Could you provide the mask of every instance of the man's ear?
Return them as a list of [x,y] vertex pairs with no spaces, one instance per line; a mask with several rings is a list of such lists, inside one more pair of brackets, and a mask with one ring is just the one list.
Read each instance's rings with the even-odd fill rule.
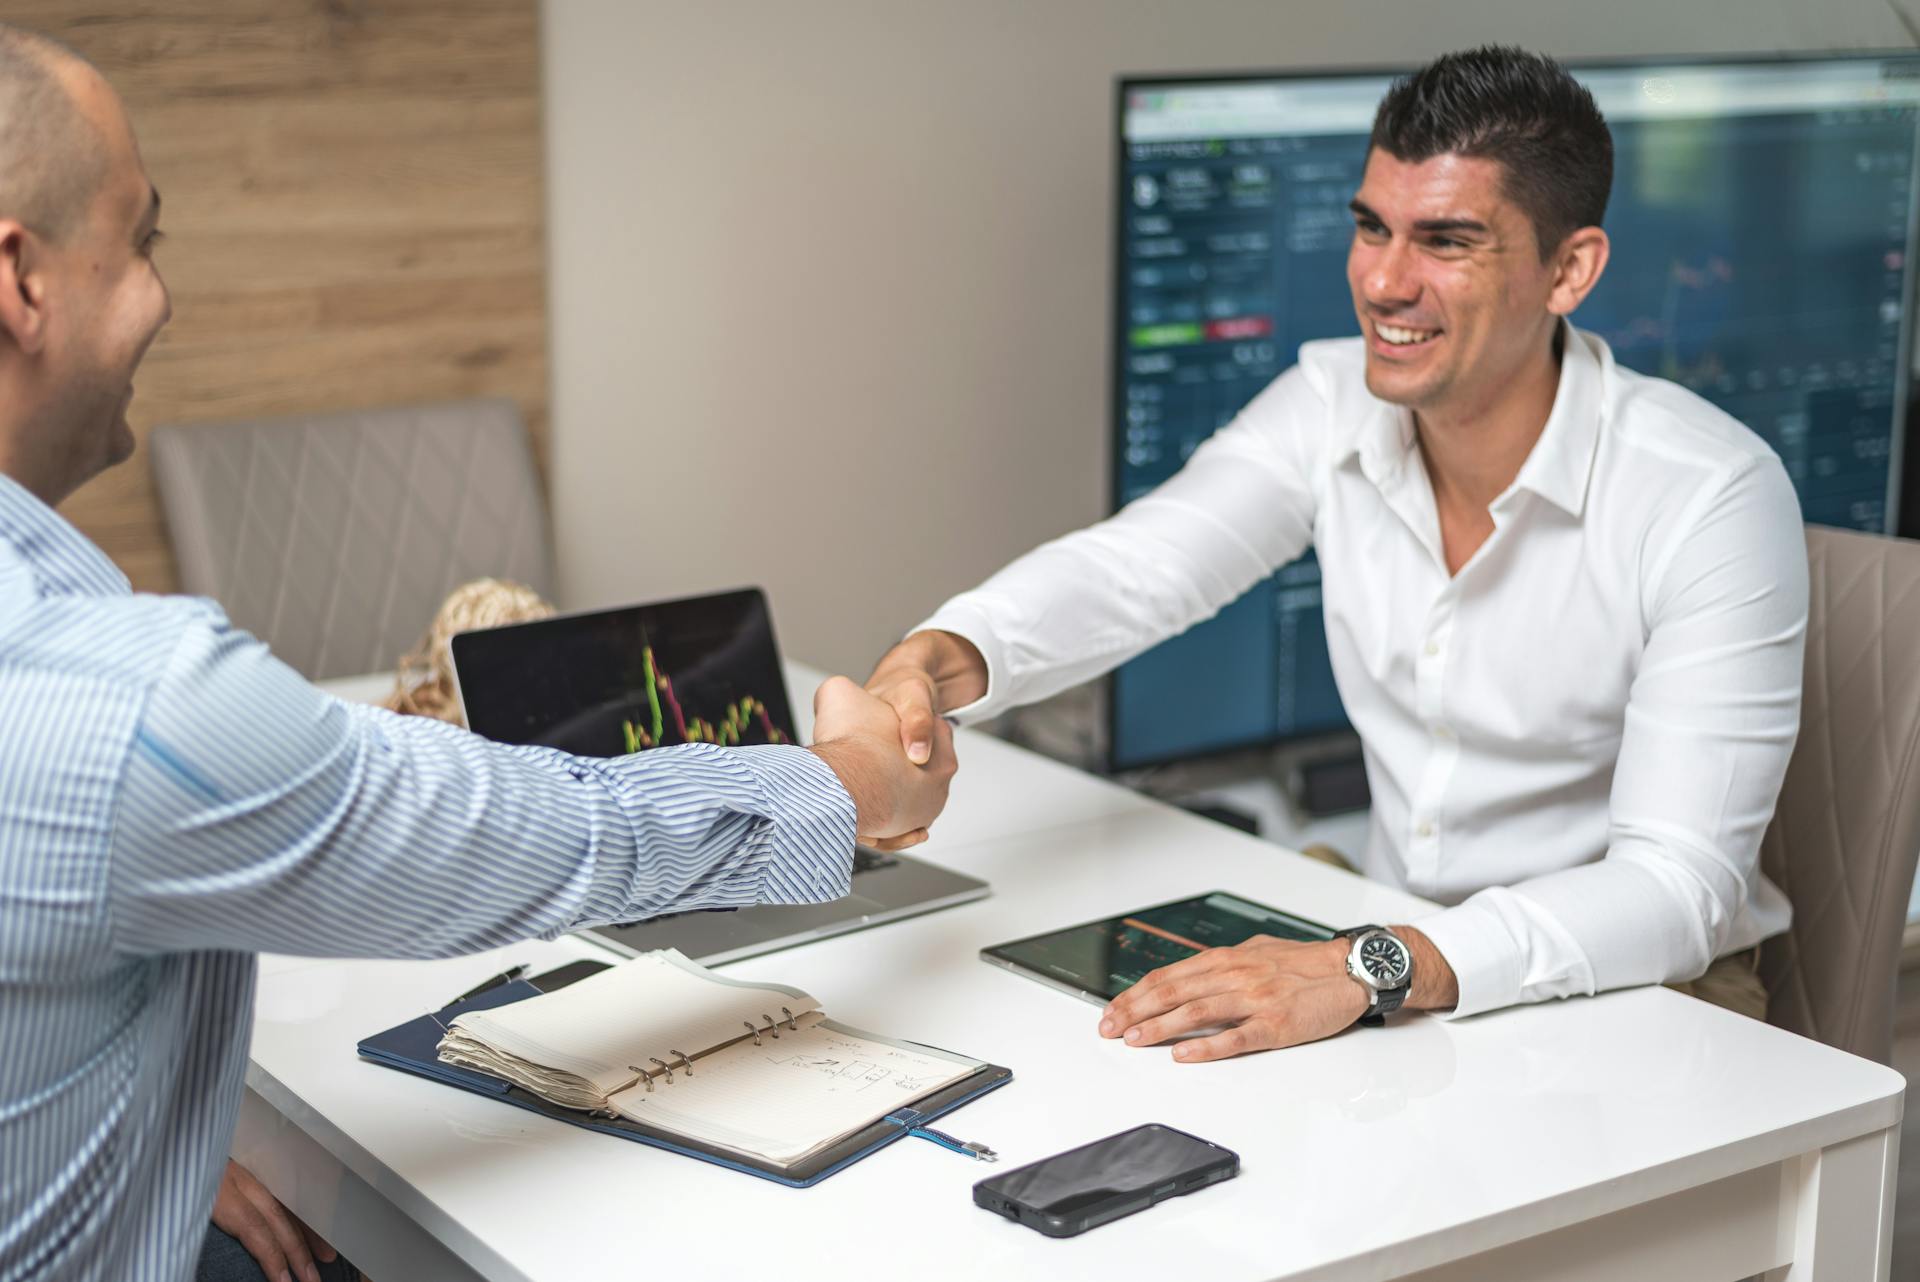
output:
[[1577,229],[1569,235],[1558,250],[1554,281],[1548,299],[1547,308],[1553,315],[1566,316],[1576,309],[1600,279],[1609,258],[1610,242],[1605,232],[1596,225]]
[[45,260],[41,245],[35,236],[16,220],[0,220],[0,331],[22,351],[30,355],[36,354],[45,346],[47,328]]

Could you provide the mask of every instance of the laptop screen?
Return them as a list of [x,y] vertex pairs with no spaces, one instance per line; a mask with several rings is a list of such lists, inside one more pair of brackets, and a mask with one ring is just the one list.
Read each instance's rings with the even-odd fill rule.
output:
[[715,595],[573,615],[455,635],[451,642],[454,665],[470,729],[494,741],[557,747],[577,755],[609,757],[660,746],[700,741],[728,745],[797,742],[767,603],[758,588]]

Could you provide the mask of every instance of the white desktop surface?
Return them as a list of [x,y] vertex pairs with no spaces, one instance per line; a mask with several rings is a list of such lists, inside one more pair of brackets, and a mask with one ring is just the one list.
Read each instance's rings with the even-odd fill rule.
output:
[[[942,1119],[942,1129],[1001,1151],[995,1168],[908,1138],[805,1191],[591,1133],[357,1060],[355,1041],[439,1005],[512,962],[545,966],[596,951],[579,940],[520,944],[481,957],[419,963],[263,959],[247,1108],[235,1150],[292,1207],[377,1279],[448,1274],[495,1278],[736,1277],[769,1269],[792,1279],[881,1271],[918,1278],[1385,1277],[1436,1267],[1436,1277],[1733,1278],[1794,1262],[1781,1278],[1884,1277],[1903,1080],[1890,1070],[1657,988],[1448,1021],[1417,1015],[1306,1047],[1198,1066],[1094,1036],[1095,1007],[977,960],[982,945],[1219,887],[1333,923],[1408,919],[1421,902],[1144,799],[1100,798],[1110,786],[968,734],[941,857],[993,883],[991,899],[728,966],[727,975],[797,984],[851,1025],[941,1045],[1012,1067],[1014,1082]],[[1145,1121],[1166,1122],[1237,1150],[1239,1178],[1064,1241],[1052,1241],[971,1205],[974,1180]]]

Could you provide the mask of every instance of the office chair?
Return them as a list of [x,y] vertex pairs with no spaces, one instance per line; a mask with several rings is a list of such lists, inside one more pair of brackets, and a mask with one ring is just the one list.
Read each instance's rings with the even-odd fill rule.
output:
[[312,680],[385,671],[422,635],[448,591],[482,575],[511,579],[551,598],[553,577],[546,508],[524,424],[516,408],[505,400],[477,400],[214,425],[156,427],[150,437],[154,471],[184,591],[217,599],[235,624],[266,640],[276,654]]
[[1772,824],[1762,840],[1761,867],[1794,904],[1793,926],[1761,948],[1760,975],[1769,993],[1769,1023],[1885,1064],[1890,1061],[1894,996],[1910,891],[1920,846],[1920,543],[1809,526],[1810,601],[1801,728]]

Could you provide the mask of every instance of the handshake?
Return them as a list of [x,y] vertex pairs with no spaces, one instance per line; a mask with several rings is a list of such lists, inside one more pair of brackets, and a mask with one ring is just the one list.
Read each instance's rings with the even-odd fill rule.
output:
[[925,841],[930,825],[944,807],[956,765],[952,731],[940,711],[969,704],[986,693],[987,671],[983,657],[971,643],[951,633],[916,632],[882,658],[864,689],[845,677],[830,677],[815,694],[814,752],[833,770],[857,806],[859,841],[879,850],[899,850]]

